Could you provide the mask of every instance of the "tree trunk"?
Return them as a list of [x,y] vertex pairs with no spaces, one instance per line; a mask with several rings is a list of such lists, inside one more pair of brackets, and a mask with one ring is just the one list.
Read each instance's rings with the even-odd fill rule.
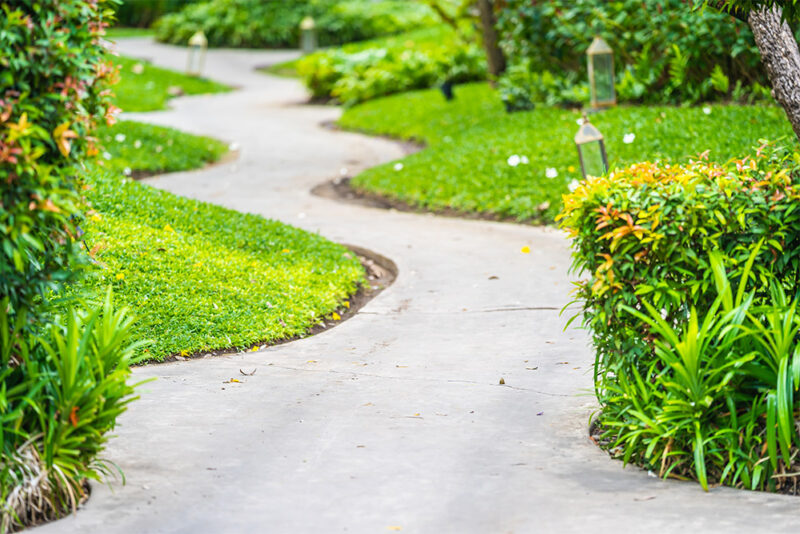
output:
[[782,12],[778,6],[750,12],[748,22],[753,32],[764,65],[772,85],[772,93],[775,99],[784,109],[796,135],[800,138],[800,52],[797,41],[787,23],[781,19]]
[[506,63],[504,55],[499,46],[498,34],[495,25],[495,21],[493,9],[492,0],[478,0],[478,4],[481,22],[484,46],[487,54],[488,68],[492,81],[505,71],[506,67]]

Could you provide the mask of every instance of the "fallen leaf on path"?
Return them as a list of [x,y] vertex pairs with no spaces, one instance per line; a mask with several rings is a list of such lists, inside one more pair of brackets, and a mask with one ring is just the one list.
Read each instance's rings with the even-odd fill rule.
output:
[[505,383],[504,377],[503,379],[502,377],[499,381],[500,386],[501,385],[504,385]]
[[403,527],[399,526],[389,526],[388,525],[387,530],[396,531],[401,531]]
[[531,251],[529,246],[523,246],[521,250],[522,253],[527,254]]
[[253,368],[255,369],[253,371],[248,373],[243,371],[242,369],[239,369],[239,372],[243,375],[248,376],[252,376],[256,374],[257,368]]
[[632,500],[636,501],[647,501],[652,500],[656,498],[656,496],[647,496],[643,497],[640,497],[642,498],[637,497]]
[[526,367],[526,370],[538,370],[538,366],[534,367]]
[[241,383],[241,381],[235,378],[231,378],[230,380],[222,382],[225,383]]

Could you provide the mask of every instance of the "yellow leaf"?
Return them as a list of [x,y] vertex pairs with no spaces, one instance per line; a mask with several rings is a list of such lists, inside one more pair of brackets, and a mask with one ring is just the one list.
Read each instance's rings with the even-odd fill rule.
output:
[[259,346],[255,346],[250,349],[251,352],[257,352],[259,350]]
[[55,128],[53,132],[53,138],[56,143],[59,150],[64,157],[68,157],[71,150],[71,144],[70,140],[78,137],[76,133],[69,129],[69,122],[65,122]]
[[189,351],[187,350],[181,350],[180,352],[180,356],[185,357],[189,355]]
[[523,246],[521,250],[522,253],[527,254],[531,251],[529,246]]

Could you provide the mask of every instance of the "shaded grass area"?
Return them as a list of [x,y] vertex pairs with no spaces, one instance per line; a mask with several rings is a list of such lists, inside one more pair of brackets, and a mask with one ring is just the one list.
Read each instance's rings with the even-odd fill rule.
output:
[[364,271],[358,260],[342,246],[311,233],[277,222],[164,192],[109,172],[97,171],[87,178],[87,198],[95,210],[85,222],[85,241],[97,265],[76,290],[98,295],[109,285],[113,286],[117,303],[131,307],[139,318],[133,332],[135,340],[153,340],[146,350],[148,358],[159,361],[172,355],[188,355],[216,349],[238,348],[300,336],[342,306],[364,280]]
[[180,95],[193,95],[225,92],[231,90],[227,86],[207,79],[186,75],[182,73],[161,68],[139,60],[120,56],[115,61],[120,71],[120,82],[113,88],[116,95],[116,105],[124,111],[137,112],[156,111],[166,109],[168,101],[172,97]]
[[99,164],[104,168],[129,176],[137,176],[195,169],[218,160],[228,151],[225,143],[208,137],[191,135],[174,129],[131,121],[122,121],[110,127],[100,128],[97,133],[98,140],[104,148]]
[[[367,170],[353,179],[353,187],[431,210],[454,209],[459,211],[488,213],[517,220],[551,223],[560,209],[561,195],[567,192],[569,184],[580,177],[579,164],[573,138],[578,128],[579,112],[542,106],[532,111],[509,114],[505,112],[498,96],[487,84],[477,83],[455,87],[456,99],[446,103],[440,92],[433,90],[410,92],[365,103],[347,110],[339,122],[341,126],[348,129],[426,142],[429,147],[403,159],[402,167],[392,162]],[[703,107],[619,107],[591,116],[591,121],[605,134],[611,167],[647,160],[681,160],[709,149],[711,159],[721,161],[744,155],[763,138],[774,139],[792,133],[782,110],[774,106],[712,106]]]

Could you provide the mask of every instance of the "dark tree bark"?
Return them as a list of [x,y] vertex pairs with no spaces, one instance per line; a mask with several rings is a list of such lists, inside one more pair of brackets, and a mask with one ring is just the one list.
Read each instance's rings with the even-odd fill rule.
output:
[[754,35],[764,65],[773,88],[772,93],[775,99],[784,109],[796,135],[800,138],[800,52],[797,41],[787,23],[782,20],[781,8],[777,7],[751,11],[747,18]]
[[484,47],[487,53],[488,69],[493,80],[505,71],[506,67],[506,62],[505,57],[499,45],[499,40],[497,31],[495,27],[495,19],[493,9],[492,0],[478,0],[478,6],[480,14]]

